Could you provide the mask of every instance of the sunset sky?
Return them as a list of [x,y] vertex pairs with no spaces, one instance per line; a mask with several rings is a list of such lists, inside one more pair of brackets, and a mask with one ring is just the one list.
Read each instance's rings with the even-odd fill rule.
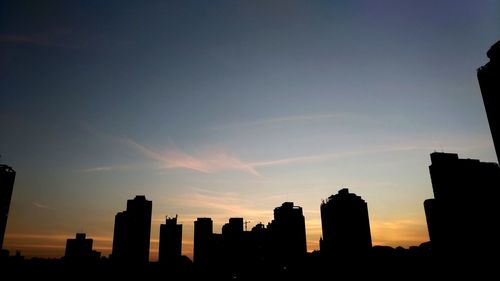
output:
[[242,217],[252,225],[271,221],[273,209],[288,200],[304,208],[309,252],[319,248],[321,225],[319,209],[321,201],[345,186],[368,202],[373,244],[409,247],[429,240],[422,201],[433,196],[428,167],[432,151],[457,152],[461,158],[473,158],[488,162],[497,162],[475,71],[487,62],[486,52],[500,37],[500,0],[452,1],[312,1],[278,0],[238,1],[103,1],[76,1],[0,1],[0,162],[13,167],[17,172],[4,245],[10,251],[20,250],[24,256],[62,257],[67,239],[82,231],[94,240],[94,248],[107,256],[111,251],[115,213],[126,209],[126,200],[140,194],[153,201],[151,260],[157,260],[159,226],[167,215],[176,216],[183,225],[183,254],[192,257],[193,221],[198,217],[212,217],[217,233],[230,217]]

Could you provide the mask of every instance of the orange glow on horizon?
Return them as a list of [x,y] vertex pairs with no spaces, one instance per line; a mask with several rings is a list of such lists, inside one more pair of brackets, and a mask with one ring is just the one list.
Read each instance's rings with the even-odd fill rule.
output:
[[[380,222],[376,220],[371,223],[371,228],[373,245],[379,245],[395,247],[399,246],[406,247],[418,245],[429,240],[426,225],[420,223],[416,220],[407,219],[405,220],[399,220]],[[63,257],[67,238],[74,238],[74,234],[51,234],[15,233],[6,235],[4,244],[6,249],[10,250],[12,255],[17,251],[21,251],[21,254],[27,257],[56,258]],[[320,220],[306,220],[307,249],[309,253],[315,250],[319,250],[319,240],[321,236],[321,224]],[[93,236],[88,234],[87,237],[94,240],[94,250],[101,252],[101,256],[109,256],[112,250],[112,235],[108,236]],[[182,243],[182,254],[192,259],[193,251],[193,233],[185,232]],[[158,257],[158,246],[159,242],[157,238],[152,238],[150,246],[150,261],[156,261]],[[214,222],[214,225],[219,225],[219,223]],[[192,230],[192,224],[188,229]],[[214,232],[219,232],[214,228]]]

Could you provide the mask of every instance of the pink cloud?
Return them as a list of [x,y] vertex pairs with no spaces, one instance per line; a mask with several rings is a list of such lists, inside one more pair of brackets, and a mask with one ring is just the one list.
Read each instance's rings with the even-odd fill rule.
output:
[[224,213],[224,215],[233,214],[237,214],[250,217],[254,217],[269,216],[271,212],[268,210],[258,209],[248,206],[253,204],[240,198],[238,194],[229,192],[216,192],[200,189],[194,189],[193,192],[185,194],[181,199],[186,206],[199,207],[216,210],[220,213]]
[[140,152],[146,157],[159,162],[163,164],[165,168],[180,168],[189,169],[204,173],[213,173],[222,171],[233,170],[239,171],[251,174],[255,176],[260,176],[260,174],[250,165],[244,162],[240,159],[224,152],[212,152],[197,156],[191,155],[175,147],[171,147],[161,150],[154,150],[129,139],[122,139],[123,142],[130,147]]

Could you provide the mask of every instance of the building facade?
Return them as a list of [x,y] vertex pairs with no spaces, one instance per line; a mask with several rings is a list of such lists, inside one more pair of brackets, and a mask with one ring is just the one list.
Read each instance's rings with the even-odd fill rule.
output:
[[340,257],[366,255],[372,246],[369,218],[367,203],[359,196],[353,193],[349,193],[349,189],[345,188],[340,190],[337,194],[330,196],[327,200],[323,201],[320,207],[323,237],[320,241],[320,249],[322,254],[326,256],[336,256]]
[[165,263],[172,264],[178,262],[181,256],[182,244],[182,224],[177,224],[177,216],[171,218],[166,218],[166,223],[160,225],[159,251],[159,263]]
[[0,165],[0,250],[3,249],[3,245],[4,237],[6,229],[8,216],[13,189],[16,173],[13,168],[6,165]]
[[86,262],[95,261],[100,258],[100,253],[92,250],[93,244],[93,239],[87,239],[85,233],[77,233],[75,239],[67,239],[66,247],[65,251],[65,255],[64,257],[66,261],[75,262]]
[[127,200],[127,211],[119,212],[115,217],[115,222],[113,242],[112,257],[115,261],[135,263],[147,263],[149,259],[151,223],[152,207],[152,202],[147,200],[145,196],[137,196],[132,200]]
[[429,168],[434,197],[425,201],[424,205],[429,234],[433,250],[438,256],[455,259],[485,256],[487,251],[499,250],[498,241],[500,225],[500,214],[497,199],[494,195],[500,187],[500,167],[495,163],[487,163],[472,159],[460,159],[457,154],[434,152],[431,156],[431,164]]
[[198,218],[194,223],[194,244],[193,261],[195,264],[202,265],[209,263],[212,254],[213,242],[213,222],[211,218]]
[[491,60],[487,64],[479,68],[477,72],[477,75],[481,91],[493,140],[497,156],[497,161],[500,161],[500,40],[491,47],[487,53],[487,57]]
[[268,226],[271,242],[271,252],[275,259],[286,264],[293,263],[306,255],[307,251],[305,221],[302,208],[298,206],[294,206],[294,202],[284,202],[281,206],[274,209],[274,219]]

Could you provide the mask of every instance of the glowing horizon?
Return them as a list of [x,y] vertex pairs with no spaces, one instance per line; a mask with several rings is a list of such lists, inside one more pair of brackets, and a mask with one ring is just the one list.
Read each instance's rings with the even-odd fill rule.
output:
[[[13,251],[21,251],[21,254],[29,258],[33,257],[46,258],[62,258],[64,254],[66,243],[66,239],[73,239],[76,233],[72,233],[51,235],[7,233],[5,241]],[[417,246],[421,243],[428,241],[428,238],[426,225],[418,225],[422,236],[414,236],[405,239],[406,235],[401,235],[408,231],[413,232],[412,229],[417,222],[404,220],[403,221],[375,223],[370,223],[371,228],[373,245],[378,246],[404,247]],[[321,235],[321,223],[318,210],[317,215],[318,219],[312,220],[308,220],[306,215],[307,252],[311,252],[319,249],[319,239]],[[193,247],[193,230],[195,218],[189,220],[185,218],[179,217],[178,223],[183,225],[182,254],[192,259]],[[111,253],[113,236],[93,236],[89,233],[84,232],[88,239],[93,239],[93,249],[100,252],[102,256],[108,257]],[[158,255],[158,233],[152,233],[150,244],[150,261],[157,261]],[[229,216],[225,221],[220,218],[214,220],[214,233],[221,233],[222,225],[229,221]],[[266,224],[272,220],[272,211],[270,211],[271,215],[269,221],[259,221],[251,220],[247,231],[250,231],[251,227],[260,222]],[[152,229],[158,229],[162,219],[152,217]],[[389,231],[392,234],[384,236],[378,233],[385,233]],[[186,230],[191,231],[186,234]],[[45,252],[47,254],[39,254]]]

